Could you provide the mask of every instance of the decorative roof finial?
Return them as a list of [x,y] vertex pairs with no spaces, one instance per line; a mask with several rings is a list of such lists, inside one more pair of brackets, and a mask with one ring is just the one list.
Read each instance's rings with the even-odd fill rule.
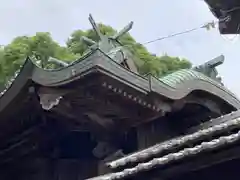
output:
[[87,38],[85,35],[84,37],[83,35],[82,40],[88,44],[93,45],[98,43],[94,41],[93,40],[88,38]]
[[222,84],[221,79],[222,78],[218,77],[218,73],[216,67],[224,63],[224,58],[226,58],[222,55],[219,56],[201,65],[197,66],[193,68],[194,70],[200,72],[216,81],[220,82],[220,84],[221,82]]
[[133,23],[132,21],[120,31],[114,35],[113,36],[109,36],[102,33],[94,20],[91,14],[89,16],[89,20],[91,24],[93,29],[96,33],[99,38],[99,40],[100,41],[96,42],[94,40],[87,38],[89,37],[82,36],[81,40],[83,40],[86,44],[90,45],[90,49],[94,49],[98,48],[103,52],[105,53],[114,60],[118,62],[120,64],[126,64],[123,66],[127,66],[130,69],[135,72],[137,72],[137,68],[133,66],[135,66],[133,62],[130,62],[130,60],[126,52],[126,51],[120,42],[118,41],[120,37],[121,37],[131,30],[133,25]]
[[117,40],[118,39],[131,30],[133,26],[133,21],[132,21],[120,31],[112,37],[113,39]]
[[132,21],[120,31],[111,37],[103,34],[100,30],[96,23],[91,14],[89,16],[89,20],[91,24],[93,29],[96,33],[99,38],[99,42],[95,42],[95,41],[84,36],[81,39],[86,43],[90,45],[96,47],[94,46],[98,45],[98,49],[99,48],[105,52],[110,50],[116,47],[116,44],[121,45],[118,41],[118,39],[128,32],[132,29],[133,23]]
[[104,35],[102,34],[96,23],[91,14],[89,14],[89,18],[88,18],[93,28],[93,29],[99,37],[101,39],[102,39]]
[[55,64],[62,67],[67,67],[69,64],[61,60],[51,57],[49,57],[48,62]]

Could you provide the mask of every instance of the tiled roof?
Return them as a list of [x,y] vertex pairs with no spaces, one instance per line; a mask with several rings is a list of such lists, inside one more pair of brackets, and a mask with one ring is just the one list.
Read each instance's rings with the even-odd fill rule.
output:
[[178,85],[186,81],[192,80],[195,79],[200,79],[204,81],[208,81],[219,86],[223,86],[220,83],[203,74],[192,69],[183,69],[179,70],[163,77],[159,79],[163,82],[174,88]]
[[[139,163],[137,165],[130,167],[132,168],[127,168],[119,172],[112,173],[105,175],[89,179],[90,180],[110,180],[121,179],[138,174],[138,173],[150,170],[158,166],[163,166],[175,161],[180,160],[193,155],[197,155],[208,150],[214,150],[226,145],[229,145],[239,140],[240,140],[240,116],[234,118],[234,114],[238,113],[240,112],[236,112],[228,115],[229,121],[219,124],[207,129],[201,130],[195,133],[172,140],[166,142],[152,147],[147,149],[110,163],[108,165],[112,168],[123,166],[131,162]],[[219,137],[215,139],[208,141],[203,141],[192,147],[186,148],[158,157],[152,157],[162,152],[165,149],[181,146],[180,145],[199,138],[203,136],[205,137],[214,135],[219,132],[223,132],[228,131],[236,128],[239,130],[237,133],[233,133],[229,135]],[[143,161],[150,158],[152,158],[146,162]]]
[[129,163],[137,163],[143,161],[152,157],[156,155],[158,155],[167,150],[172,150],[177,148],[186,144],[192,143],[204,138],[204,137],[208,137],[214,134],[220,133],[222,132],[236,127],[240,127],[240,111],[237,111],[230,114],[221,117],[214,120],[216,123],[217,121],[216,120],[222,121],[224,119],[229,119],[229,121],[213,126],[209,128],[200,130],[192,134],[187,135],[180,137],[161,143],[154,146],[138,152],[132,154],[123,158],[116,160],[107,164],[112,169],[127,165]]
[[182,159],[189,156],[198,154],[206,150],[212,150],[224,145],[236,142],[240,139],[240,131],[237,132],[228,136],[223,136],[217,139],[207,142],[203,142],[199,145],[195,146],[191,148],[186,148],[178,152],[169,154],[165,156],[159,158],[155,158],[145,163],[141,163],[136,166],[132,168],[124,169],[123,171],[114,173],[94,178],[88,179],[91,180],[113,180],[122,179],[130,176],[135,175],[138,173],[149,170],[157,166],[161,165],[165,165],[171,162]]

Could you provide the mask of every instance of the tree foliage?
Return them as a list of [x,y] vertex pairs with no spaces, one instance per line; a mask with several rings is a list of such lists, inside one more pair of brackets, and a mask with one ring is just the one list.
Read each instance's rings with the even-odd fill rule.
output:
[[[14,74],[14,73],[24,62],[27,56],[34,57],[36,63],[43,67],[47,65],[49,57],[57,58],[58,59],[69,62],[77,59],[81,57],[88,48],[85,42],[81,41],[81,37],[85,36],[95,41],[99,40],[95,32],[91,29],[85,31],[81,30],[77,30],[72,33],[66,42],[66,46],[62,46],[53,40],[50,33],[46,32],[39,32],[32,36],[20,36],[13,39],[11,43],[5,46],[0,47],[0,84],[4,84],[7,78]],[[166,55],[159,57],[150,53],[144,46],[136,42],[134,38],[128,33],[123,36],[119,40],[128,50],[131,54],[139,69],[140,73],[145,74],[150,73],[158,77],[162,76],[180,69],[187,68],[191,68],[191,63],[185,59],[181,59],[177,57],[171,57]],[[103,24],[99,24],[100,31],[104,34],[106,34],[110,36],[115,34],[116,30],[109,26]]]

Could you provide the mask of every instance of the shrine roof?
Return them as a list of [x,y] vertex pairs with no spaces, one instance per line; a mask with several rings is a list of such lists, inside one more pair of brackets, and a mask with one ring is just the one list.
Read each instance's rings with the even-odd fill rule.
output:
[[[93,96],[99,96],[108,98],[113,96],[120,99],[122,104],[117,106],[124,104],[130,104],[134,107],[140,108],[148,117],[140,117],[146,120],[162,116],[167,112],[172,111],[174,102],[181,101],[184,105],[186,98],[196,93],[195,95],[203,94],[208,99],[213,100],[217,103],[224,104],[224,111],[229,112],[240,108],[240,100],[222,84],[217,72],[216,67],[224,62],[224,55],[218,57],[192,69],[184,69],[167,75],[161,78],[157,78],[151,75],[146,76],[140,75],[131,54],[118,40],[119,37],[125,34],[131,29],[133,22],[131,22],[124,28],[113,36],[103,35],[90,14],[89,20],[92,25],[93,29],[100,40],[96,42],[86,37],[81,38],[83,41],[90,45],[88,52],[79,59],[69,64],[53,58],[49,60],[58,64],[62,68],[51,70],[44,69],[38,66],[28,57],[23,66],[8,83],[6,89],[0,93],[0,120],[8,119],[10,115],[14,115],[13,110],[17,110],[20,104],[24,107],[29,105],[29,101],[25,100],[29,97],[33,87],[36,91],[36,95],[40,102],[34,102],[36,106],[41,105],[43,109],[48,110],[59,103],[59,98],[65,97],[72,92],[77,89],[86,88],[81,93],[68,97],[68,103],[72,103],[74,100],[78,101],[76,97],[81,95],[84,100],[80,101],[85,103],[90,101],[85,96],[84,92],[89,88],[93,88]],[[208,108],[205,104],[196,97],[195,103],[200,104]],[[49,95],[52,96],[55,101],[49,104]],[[107,93],[95,93],[94,88]],[[122,118],[122,112],[117,115]],[[135,120],[139,123],[139,120]]]
[[[83,80],[91,75],[95,75],[98,74],[107,77],[112,80],[108,82],[104,82],[103,86],[112,89],[117,89],[124,85],[146,96],[153,94],[159,97],[163,97],[172,100],[177,100],[185,97],[195,91],[203,91],[224,101],[232,106],[237,110],[240,106],[240,102],[236,96],[220,83],[200,73],[190,69],[186,69],[178,71],[159,79],[152,76],[145,77],[124,67],[98,48],[86,55],[79,60],[74,62],[66,67],[55,70],[46,70],[36,66],[29,57],[21,69],[12,80],[4,91],[1,92],[0,101],[0,117],[1,115],[1,111],[18,96],[24,98],[24,94],[28,93],[25,88],[35,85],[56,88],[68,85],[79,80]],[[110,83],[115,80],[116,88]],[[90,80],[86,82],[90,82]],[[84,86],[83,82],[82,86]]]
[[[184,163],[183,159],[192,158],[198,156],[207,152],[213,151],[217,149],[219,150],[235,143],[240,140],[240,111],[237,111],[222,117],[215,119],[215,121],[220,119],[226,121],[208,128],[202,129],[194,133],[173,139],[143,150],[132,154],[114,161],[107,163],[107,166],[112,169],[123,169],[120,171],[116,170],[116,172],[93,178],[88,179],[91,180],[107,180],[124,179],[130,177],[136,176],[140,173],[149,171],[157,168],[164,169],[164,170],[160,172],[160,175],[166,174],[168,170],[164,167],[172,163],[176,162],[184,167]],[[221,159],[213,159],[216,161],[222,161],[227,160],[231,157],[224,157]],[[189,159],[185,162],[191,162],[191,159]],[[201,166],[206,166],[206,164],[201,164]],[[173,167],[169,166],[167,167],[170,169]],[[214,164],[214,161],[209,164]],[[196,167],[190,167],[193,168],[198,168]]]

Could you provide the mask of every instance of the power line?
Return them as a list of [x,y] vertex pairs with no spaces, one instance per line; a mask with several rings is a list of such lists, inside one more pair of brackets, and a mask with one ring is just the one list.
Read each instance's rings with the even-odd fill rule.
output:
[[146,42],[141,45],[145,45],[159,41],[170,38],[181,35],[190,33],[191,32],[198,30],[203,27],[196,27],[198,28],[194,28],[180,32],[172,34],[162,37],[152,40]]
[[[174,37],[179,36],[185,34],[186,34],[202,29],[208,29],[206,30],[214,29],[217,23],[220,22],[220,21],[214,21],[206,23],[205,24],[198,27],[197,27],[183,31],[172,34],[165,36],[161,37],[148,41],[144,43],[135,43],[131,45],[123,45],[124,48],[126,46],[129,47],[136,45],[145,45],[160,41]],[[225,21],[227,19],[222,19],[221,21]]]
[[[219,18],[219,20],[218,21],[214,21],[208,22],[200,26],[194,28],[179,32],[165,36],[161,37],[148,41],[144,43],[137,43],[137,42],[132,44],[124,45],[119,46],[121,47],[132,47],[136,45],[145,45],[153,43],[167,39],[189,33],[202,29],[210,30],[215,28],[218,23],[223,23],[229,21],[231,17],[229,16],[224,16],[226,17]],[[116,52],[114,51],[109,53],[107,54],[109,55],[113,54]],[[240,26],[239,27],[240,29]]]
[[[172,34],[165,36],[161,37],[148,41],[144,43],[136,43],[138,42],[131,44],[125,45],[121,45],[120,48],[123,47],[132,47],[136,45],[145,45],[160,41],[174,37],[179,36],[181,35],[190,33],[197,30],[205,28],[205,29],[209,30],[213,28],[215,28],[216,24],[221,21],[226,21],[226,17],[225,19],[222,19],[216,22],[214,21],[206,23],[205,24],[198,27],[197,27],[183,31]],[[109,55],[113,54],[116,52],[114,51],[109,53],[107,54]]]
[[[214,21],[208,22],[198,27],[197,27],[183,31],[172,34],[166,36],[160,37],[156,39],[151,40],[144,43],[137,43],[130,45],[125,45],[129,47],[129,46],[140,45],[138,44],[143,45],[145,45],[160,41],[174,37],[179,36],[181,35],[190,33],[201,29],[212,30],[210,29],[215,29],[216,25],[219,23],[223,23],[228,21],[232,18],[229,15],[224,17],[219,18],[219,20],[218,21]],[[125,46],[124,44],[123,46]]]

